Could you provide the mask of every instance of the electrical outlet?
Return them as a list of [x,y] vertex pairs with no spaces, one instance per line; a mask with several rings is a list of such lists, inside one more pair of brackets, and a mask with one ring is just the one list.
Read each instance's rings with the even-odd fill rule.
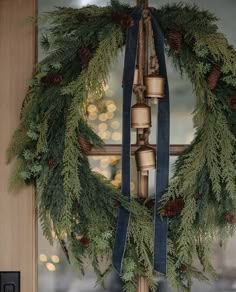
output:
[[0,272],[0,292],[20,292],[20,272]]

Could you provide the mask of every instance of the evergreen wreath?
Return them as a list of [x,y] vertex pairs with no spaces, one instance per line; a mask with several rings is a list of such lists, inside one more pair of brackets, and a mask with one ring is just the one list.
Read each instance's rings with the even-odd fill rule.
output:
[[[152,265],[153,245],[153,215],[154,205],[151,199],[144,201],[133,199],[129,201],[102,176],[91,171],[84,149],[84,144],[102,147],[103,142],[88,125],[86,108],[88,103],[87,96],[94,100],[103,94],[103,88],[107,81],[109,73],[109,66],[125,44],[127,26],[132,25],[131,8],[113,0],[108,7],[88,6],[80,9],[60,8],[44,16],[51,25],[46,35],[42,39],[42,45],[47,54],[46,58],[37,65],[22,107],[20,124],[13,137],[7,153],[8,163],[16,156],[17,160],[11,179],[11,186],[18,187],[23,184],[36,184],[38,212],[45,237],[52,243],[52,230],[56,233],[58,239],[67,255],[83,272],[84,268],[84,259],[88,258],[94,269],[101,284],[112,269],[111,258],[118,207],[122,205],[130,211],[131,215],[127,247],[122,278],[124,283],[123,291],[131,292],[136,290],[136,276],[146,277],[153,292],[157,284],[159,276],[154,274]],[[178,159],[175,166],[175,174],[164,197],[160,211],[162,215],[169,217],[168,253],[168,280],[175,290],[190,291],[193,277],[204,280],[208,274],[214,272],[210,259],[213,242],[217,237],[222,240],[232,234],[235,228],[236,216],[236,53],[223,35],[217,31],[215,16],[194,6],[176,4],[165,6],[158,10],[152,9],[162,28],[166,42],[166,49],[175,66],[191,80],[197,99],[193,118],[196,131],[194,141]],[[197,257],[202,265],[200,269],[194,268],[193,263]],[[83,143],[79,143],[82,136]]]

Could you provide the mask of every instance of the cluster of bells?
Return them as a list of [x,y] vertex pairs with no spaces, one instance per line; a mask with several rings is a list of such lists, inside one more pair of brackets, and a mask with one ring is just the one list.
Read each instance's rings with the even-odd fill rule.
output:
[[[132,106],[131,113],[131,127],[137,129],[139,134],[143,133],[143,130],[146,129],[151,128],[152,124],[151,119],[151,107],[145,103],[137,103]],[[156,153],[154,148],[148,145],[141,145],[135,152],[135,158],[138,171],[145,175],[148,171],[156,168]],[[157,104],[158,99],[163,98],[165,90],[165,79],[157,74],[153,73],[144,78],[144,83],[146,88],[145,95],[146,98],[152,98],[152,103]],[[139,72],[138,67],[135,71],[134,82],[134,86],[139,84]]]

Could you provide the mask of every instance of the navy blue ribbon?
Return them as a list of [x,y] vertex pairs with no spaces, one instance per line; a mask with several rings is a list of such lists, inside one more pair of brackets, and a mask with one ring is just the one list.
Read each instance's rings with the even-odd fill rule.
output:
[[163,99],[159,99],[158,111],[157,128],[157,159],[156,180],[155,217],[155,233],[154,256],[154,270],[163,274],[166,274],[167,258],[167,243],[168,223],[167,218],[162,218],[159,213],[159,203],[161,198],[163,194],[166,190],[168,186],[169,180],[169,165],[170,123],[169,91],[165,58],[164,49],[164,40],[163,35],[157,20],[153,15],[152,18],[152,24],[154,33],[155,45],[156,52],[158,59],[160,68],[159,69],[160,75],[166,78],[165,87],[165,96]]
[[[165,98],[160,99],[158,109],[158,123],[157,160],[156,183],[156,195],[155,218],[155,234],[154,257],[154,269],[159,272],[165,274],[166,272],[167,244],[167,239],[168,223],[166,218],[161,218],[158,211],[159,208],[158,203],[168,186],[169,176],[169,130],[170,126],[169,115],[169,92],[164,51],[164,39],[159,25],[156,18],[152,16],[152,22],[154,33],[155,43],[155,47],[159,62],[161,75],[166,78],[165,89]],[[140,8],[134,12],[132,16],[135,22],[134,26],[128,29],[126,47],[123,81],[123,132],[122,155],[122,193],[129,197],[130,193],[130,135],[131,121],[130,117],[132,93],[138,38],[138,22],[141,16],[142,9]],[[117,227],[112,259],[113,265],[120,275],[122,271],[122,267],[126,246],[129,218],[129,213],[125,208],[120,208],[118,218]]]
[[[124,67],[123,82],[123,127],[122,131],[123,135],[122,140],[122,193],[126,196],[130,197],[130,158],[131,152],[130,148],[131,140],[131,136],[130,132],[131,128],[131,103],[133,86],[134,74],[136,62],[136,58],[138,39],[138,32],[139,20],[141,16],[141,8],[137,8],[132,15],[135,24],[128,29],[127,35],[125,57]],[[115,241],[113,251],[112,262],[114,267],[120,275],[122,271],[122,267],[126,246],[127,237],[129,221],[130,214],[127,210],[121,207],[119,211],[118,218]]]

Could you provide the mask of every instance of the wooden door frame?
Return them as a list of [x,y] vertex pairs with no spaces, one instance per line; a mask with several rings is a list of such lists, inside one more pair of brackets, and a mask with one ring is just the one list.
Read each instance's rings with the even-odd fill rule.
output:
[[21,104],[28,87],[28,82],[31,78],[34,66],[37,56],[37,32],[35,26],[26,22],[27,17],[37,15],[37,0],[0,0],[0,61],[1,65],[0,70],[0,99],[1,103],[0,110],[0,204],[0,271],[21,271],[21,292],[37,292],[37,224],[35,208],[35,200],[34,191],[32,187],[25,188],[16,192],[9,192],[8,186],[12,165],[6,165],[6,149],[10,141],[12,135],[19,122]]

